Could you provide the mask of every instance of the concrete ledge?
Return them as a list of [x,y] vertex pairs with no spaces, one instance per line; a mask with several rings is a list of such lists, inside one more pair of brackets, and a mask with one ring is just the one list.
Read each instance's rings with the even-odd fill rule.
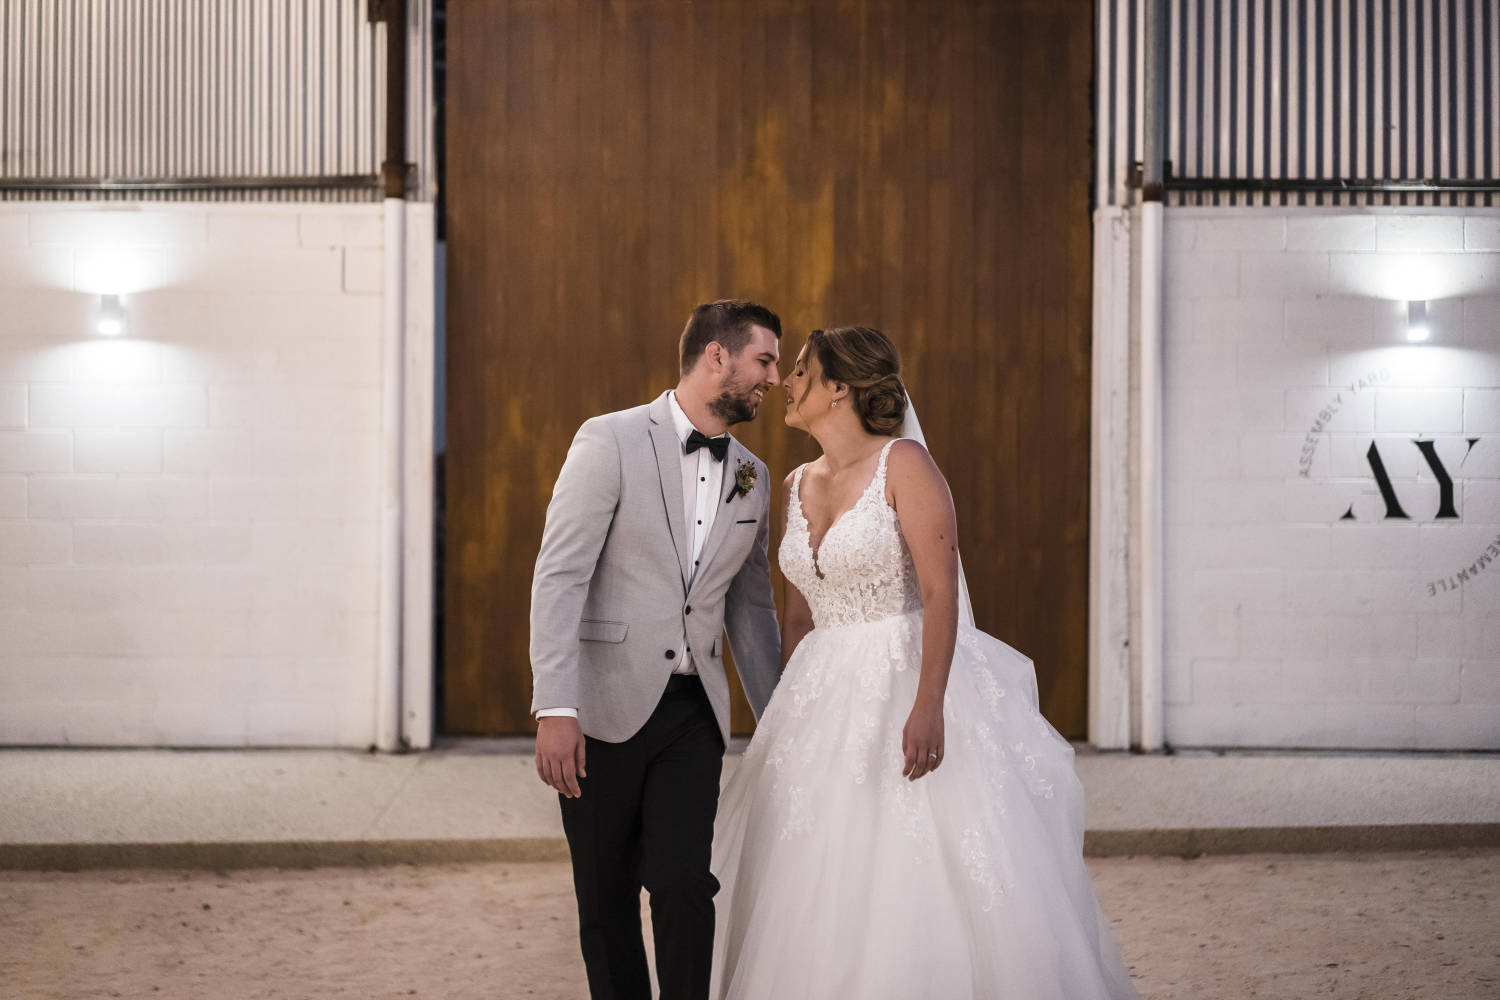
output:
[[[537,780],[528,741],[476,741],[423,754],[377,755],[340,751],[7,750],[0,753],[0,869],[175,868],[211,869],[555,860],[567,858],[557,795]],[[1128,855],[1187,856],[1257,852],[1397,851],[1500,846],[1500,754],[1183,754],[1168,756],[1093,753],[1081,748],[1075,764],[1087,798],[1084,854],[1096,857]],[[741,760],[732,754],[724,763],[727,781]]]
[[[565,839],[549,837],[343,841],[0,844],[0,870],[191,869],[305,868],[482,862],[568,861],[569,853]],[[1083,852],[1086,857],[1223,855],[1249,853],[1321,853],[1343,851],[1411,851],[1500,846],[1500,823],[1351,826],[1112,830],[1087,830]]]

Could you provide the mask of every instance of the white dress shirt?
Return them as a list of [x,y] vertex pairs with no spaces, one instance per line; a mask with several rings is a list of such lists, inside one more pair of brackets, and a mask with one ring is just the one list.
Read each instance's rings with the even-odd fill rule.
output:
[[[685,442],[695,428],[677,401],[674,390],[669,395],[670,409],[677,437],[682,444],[679,450],[686,527],[691,538],[692,564],[690,570],[689,585],[695,574],[705,542],[709,535],[719,508],[723,489],[725,461],[717,461],[707,447],[701,447],[690,455],[685,452]],[[690,653],[685,650],[685,643],[678,647],[674,674],[696,674],[697,670]],[[537,718],[560,715],[577,717],[576,707],[541,708],[535,713]]]
[[[723,484],[724,468],[727,462],[715,460],[709,448],[700,448],[690,455],[682,453],[682,476],[685,522],[692,540],[693,565],[690,570],[689,584],[694,577],[704,544],[711,530],[720,505],[718,501]],[[669,396],[670,408],[678,439],[684,443],[695,428],[678,403],[674,391]],[[696,672],[681,670],[676,672]]]

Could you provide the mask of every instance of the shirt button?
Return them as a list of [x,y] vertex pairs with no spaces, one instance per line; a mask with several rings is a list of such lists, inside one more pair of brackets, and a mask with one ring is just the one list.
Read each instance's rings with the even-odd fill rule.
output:
[[697,519],[697,524],[701,526],[703,522],[700,518],[698,521]]
[[706,477],[700,477],[700,482],[706,482]]
[[675,655],[676,655],[674,650],[669,650],[665,652],[665,657],[669,660],[675,659]]

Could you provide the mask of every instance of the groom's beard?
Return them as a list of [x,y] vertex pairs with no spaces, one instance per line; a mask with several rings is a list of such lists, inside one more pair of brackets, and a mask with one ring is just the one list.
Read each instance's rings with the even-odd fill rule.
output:
[[730,425],[754,420],[759,404],[754,395],[757,390],[764,392],[766,387],[758,383],[751,384],[731,373],[726,379],[725,383],[719,394],[708,402],[709,410]]

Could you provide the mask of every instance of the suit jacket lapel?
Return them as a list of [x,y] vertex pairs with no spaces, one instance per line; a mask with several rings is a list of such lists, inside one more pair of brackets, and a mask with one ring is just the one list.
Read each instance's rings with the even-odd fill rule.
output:
[[747,502],[748,497],[736,497],[733,502],[725,502],[735,484],[735,474],[741,463],[749,460],[749,453],[732,437],[731,444],[725,460],[721,485],[716,498],[717,508],[713,524],[700,556],[699,578],[729,532],[741,509],[738,505]]
[[685,590],[690,576],[689,569],[691,550],[686,530],[682,490],[681,443],[678,439],[668,408],[667,398],[664,394],[647,410],[651,420],[650,433],[658,467],[662,496],[666,511],[672,541],[678,557],[682,582]]

